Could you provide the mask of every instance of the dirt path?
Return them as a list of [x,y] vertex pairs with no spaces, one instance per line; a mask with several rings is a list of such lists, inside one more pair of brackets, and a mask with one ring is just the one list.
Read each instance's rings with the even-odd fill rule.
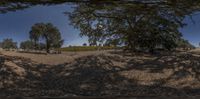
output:
[[74,59],[85,56],[91,55],[95,55],[105,53],[107,52],[101,51],[96,51],[80,52],[64,52],[61,54],[49,54],[47,55],[43,54],[39,54],[23,53],[11,51],[2,51],[0,52],[4,55],[11,56],[15,56],[27,58],[30,58],[32,61],[37,62],[42,64],[55,65],[66,63],[73,62],[74,60]]

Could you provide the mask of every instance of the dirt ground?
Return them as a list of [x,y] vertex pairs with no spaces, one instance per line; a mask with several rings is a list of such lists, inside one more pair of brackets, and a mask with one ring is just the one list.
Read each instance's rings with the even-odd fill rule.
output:
[[74,59],[78,58],[83,56],[94,55],[105,53],[105,51],[92,51],[88,52],[90,51],[80,52],[62,52],[62,54],[40,54],[28,53],[24,53],[12,51],[1,51],[0,53],[4,55],[12,56],[16,56],[20,57],[29,58],[33,61],[38,63],[51,65],[55,65],[62,64],[68,62],[68,63],[74,61]]
[[154,55],[148,54],[135,54],[134,56],[128,53],[123,53],[120,51],[113,51],[75,52],[70,52],[57,55],[43,55],[26,53],[10,52],[1,52],[0,60],[6,60],[1,66],[0,71],[0,96],[11,96],[16,95],[32,97],[33,96],[47,96],[51,97],[64,96],[191,96],[200,95],[200,57],[197,50],[185,52],[165,52],[158,54]]

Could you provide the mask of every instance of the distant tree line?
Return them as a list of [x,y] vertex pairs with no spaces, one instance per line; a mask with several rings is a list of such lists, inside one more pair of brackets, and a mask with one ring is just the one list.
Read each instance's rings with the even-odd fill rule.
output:
[[[46,46],[44,43],[40,43],[35,45],[31,40],[29,40],[21,42],[20,47],[20,48],[25,50],[28,51],[36,49],[37,50],[45,50]],[[36,48],[33,46],[37,46],[37,48]]]

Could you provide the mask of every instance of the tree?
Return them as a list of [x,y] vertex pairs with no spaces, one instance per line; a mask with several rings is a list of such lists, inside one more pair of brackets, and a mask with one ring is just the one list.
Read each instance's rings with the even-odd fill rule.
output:
[[36,41],[40,38],[44,39],[46,43],[45,46],[46,44],[46,52],[48,53],[50,52],[50,48],[60,48],[62,46],[64,41],[62,40],[61,35],[58,29],[50,23],[44,24],[46,23],[38,23],[36,24],[32,27],[32,29],[30,35],[30,37],[34,37],[37,39],[35,39]]
[[25,50],[29,50],[34,49],[34,43],[32,41],[28,40],[20,43],[20,48]]
[[85,3],[77,4],[76,8],[71,12],[67,12],[70,18],[71,24],[76,28],[80,29],[81,33],[81,36],[88,36],[90,42],[94,43],[95,42],[103,42],[108,40],[108,38],[114,39],[118,39],[118,42],[122,42],[126,45],[128,50],[134,51],[137,49],[145,49],[151,51],[149,52],[154,52],[154,50],[157,46],[161,46],[166,49],[170,50],[177,47],[177,40],[181,38],[181,33],[177,30],[184,26],[183,20],[186,16],[191,14],[200,9],[200,2],[194,2],[190,0],[183,0],[178,2],[171,0],[160,0],[156,1],[152,0],[147,1],[145,0],[126,0],[122,2],[118,1],[112,1],[93,3]]
[[14,42],[13,39],[11,39],[7,38],[6,40],[5,38],[1,44],[2,48],[5,49],[16,49],[17,47],[17,42]]
[[39,48],[37,49],[41,50],[45,50],[46,48],[46,44],[43,43],[39,43],[38,46]]
[[112,46],[116,47],[117,45],[121,45],[120,40],[118,39],[107,39],[104,45],[105,46]]
[[11,11],[22,10],[30,7],[36,5],[40,5],[38,4],[43,5],[52,5],[65,3],[70,1],[68,0],[1,0],[0,5],[0,13],[5,13]]
[[[20,48],[26,50],[30,50],[35,49],[35,43],[30,40],[25,41],[20,43]],[[38,47],[37,50],[42,50],[46,49],[46,44],[42,43],[38,43],[36,46]]]
[[38,32],[39,29],[40,28],[36,26],[38,25],[34,25],[33,27],[32,25],[32,28],[30,32],[29,31],[29,36],[30,40],[35,44],[33,45],[35,50],[38,49],[38,45],[40,36],[41,35],[39,30]]
[[31,29],[29,33],[29,37],[32,42],[34,42],[34,48],[35,50],[39,48],[38,44],[39,46],[39,38],[40,40],[42,33],[43,35],[43,29],[45,28],[43,24],[44,23],[38,23],[34,24],[31,28]]
[[[141,6],[144,4],[148,6],[148,5],[152,5],[152,7],[157,6],[162,6],[163,8],[167,8],[173,6],[173,8],[182,9],[180,8],[187,9],[186,11],[191,10],[189,11],[198,10],[200,1],[196,0],[183,0],[179,1],[171,0],[122,0],[124,1],[118,0],[1,0],[0,5],[0,13],[5,13],[9,11],[13,11],[25,9],[35,5],[51,5],[67,3],[74,4],[89,4],[87,5],[94,4],[98,4],[96,5],[102,4],[100,5],[108,4],[112,5],[121,4],[132,4],[136,5]],[[178,8],[176,7],[179,6]],[[142,11],[144,11],[143,9]]]

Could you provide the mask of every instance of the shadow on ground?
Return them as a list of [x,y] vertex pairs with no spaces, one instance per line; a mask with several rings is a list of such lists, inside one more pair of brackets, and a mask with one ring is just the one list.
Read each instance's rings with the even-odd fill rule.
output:
[[[54,66],[42,64],[40,64],[33,62],[29,59],[18,57],[0,56],[5,58],[5,63],[1,65],[0,72],[0,95],[3,96],[26,96],[30,97],[41,96],[162,96],[167,96],[171,95],[176,96],[200,95],[200,90],[199,75],[200,71],[199,67],[200,63],[199,58],[190,54],[180,53],[179,54],[163,55],[152,55],[128,57],[121,55],[114,54],[86,56],[77,59],[71,63],[66,63]],[[194,86],[190,85],[193,83]],[[180,85],[181,82],[183,86]]]

